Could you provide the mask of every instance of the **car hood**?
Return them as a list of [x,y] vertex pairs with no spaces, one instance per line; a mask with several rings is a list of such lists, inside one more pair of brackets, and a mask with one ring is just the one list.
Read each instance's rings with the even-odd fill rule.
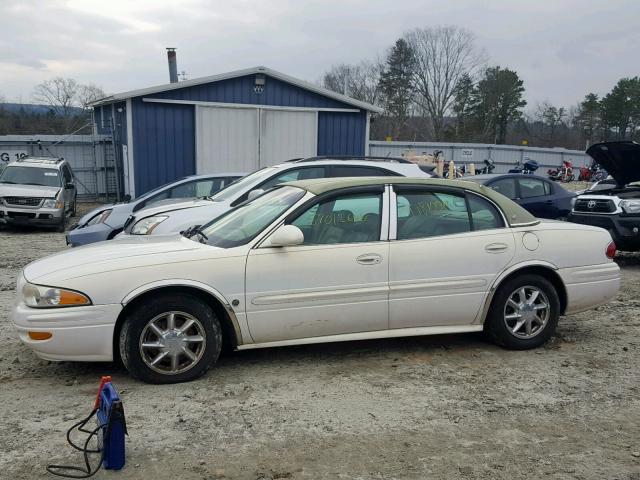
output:
[[54,198],[60,190],[60,187],[55,187],[35,185],[24,185],[0,184],[0,197],[7,196],[32,197],[47,198]]
[[127,236],[123,238],[74,248],[40,259],[26,266],[24,270],[25,278],[30,282],[46,284],[51,281],[57,281],[105,271],[130,268],[162,262],[166,262],[169,255],[208,248],[213,248],[185,238],[180,235],[164,235],[155,237],[139,236]]
[[619,142],[605,142],[595,144],[588,148],[586,152],[590,156],[615,179],[619,186],[624,186],[632,182],[640,180],[640,144],[632,141],[621,141]]

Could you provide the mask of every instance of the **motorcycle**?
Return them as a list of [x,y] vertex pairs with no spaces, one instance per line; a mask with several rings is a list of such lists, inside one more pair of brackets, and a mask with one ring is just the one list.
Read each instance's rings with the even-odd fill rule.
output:
[[575,175],[574,177],[572,162],[567,160],[562,161],[562,166],[556,169],[549,169],[547,172],[548,178],[554,181],[560,181],[566,183],[568,183],[575,180]]
[[519,160],[516,164],[515,167],[509,170],[508,173],[512,173],[533,174],[539,167],[538,161],[528,159],[528,160],[524,162],[524,166]]
[[591,182],[595,182],[603,180],[608,176],[607,172],[600,167],[597,163],[593,162],[590,167],[581,167],[578,179],[581,181]]
[[484,167],[476,172],[478,173],[476,174],[491,174],[495,168],[495,166],[494,162],[490,159],[486,159],[482,162],[484,163]]

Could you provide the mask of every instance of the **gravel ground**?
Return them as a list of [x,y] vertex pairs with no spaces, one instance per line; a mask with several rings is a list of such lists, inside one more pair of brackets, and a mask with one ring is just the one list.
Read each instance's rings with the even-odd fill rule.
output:
[[444,336],[357,342],[227,353],[205,377],[186,385],[154,386],[133,381],[124,370],[111,364],[52,363],[39,360],[16,339],[8,320],[18,270],[32,260],[66,248],[62,233],[0,228],[0,478],[27,479],[43,477],[47,462],[80,464],[82,458],[66,445],[64,431],[90,410],[100,375],[112,374],[125,402],[129,430],[127,466],[121,473],[101,472],[94,478],[161,479],[386,479],[461,478],[640,479],[640,255],[620,255],[617,259],[623,270],[623,287],[617,299],[598,310],[562,318],[555,338],[543,348],[524,352],[505,351],[484,341],[480,335]]

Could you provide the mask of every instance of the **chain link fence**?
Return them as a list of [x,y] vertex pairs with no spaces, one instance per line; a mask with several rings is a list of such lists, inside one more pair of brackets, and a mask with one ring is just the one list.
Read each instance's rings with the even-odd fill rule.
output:
[[121,199],[123,195],[119,173],[123,170],[117,162],[111,135],[7,135],[0,137],[0,169],[4,167],[7,163],[23,156],[39,156],[62,157],[69,162],[74,173],[80,199],[89,200],[112,201]]

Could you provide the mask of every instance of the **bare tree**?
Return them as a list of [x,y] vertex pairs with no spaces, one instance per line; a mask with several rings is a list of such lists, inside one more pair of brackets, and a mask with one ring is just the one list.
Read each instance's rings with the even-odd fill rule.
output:
[[376,104],[380,99],[379,79],[383,68],[382,62],[378,60],[372,61],[366,60],[358,64],[353,65],[345,64],[334,65],[329,71],[325,73],[322,83],[324,87],[331,90],[371,104]]
[[478,70],[485,60],[485,53],[476,47],[474,34],[465,29],[454,26],[443,26],[441,27],[416,29],[404,35],[415,56],[415,68],[413,74],[413,82],[416,95],[416,101],[425,113],[431,117],[432,133],[435,140],[442,140],[444,131],[444,120],[445,116],[452,106],[456,92],[456,88],[465,74],[474,77]]
[[66,118],[70,117],[74,108],[78,106],[78,91],[80,86],[74,79],[57,77],[50,80],[45,81],[34,88],[33,97],[35,101],[52,107],[55,112],[61,116]]
[[82,108],[87,109],[91,103],[103,98],[107,96],[105,92],[99,87],[93,84],[86,85],[80,85],[78,89],[77,96],[77,100],[79,104]]

